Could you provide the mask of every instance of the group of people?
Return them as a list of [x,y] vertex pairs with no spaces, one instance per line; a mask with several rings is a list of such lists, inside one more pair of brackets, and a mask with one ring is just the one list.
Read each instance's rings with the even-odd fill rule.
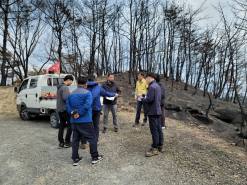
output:
[[150,130],[152,137],[152,144],[150,149],[146,153],[146,157],[150,157],[158,154],[163,152],[163,148],[164,138],[162,129],[166,128],[165,121],[165,90],[164,86],[160,82],[160,76],[152,73],[148,73],[145,78],[145,74],[141,72],[138,75],[138,79],[136,83],[135,100],[136,98],[137,104],[136,114],[135,121],[133,127],[135,127],[139,124],[141,111],[143,106],[144,112],[144,117],[142,127],[147,123],[147,119],[149,119],[149,124]]
[[[119,126],[117,116],[117,98],[121,92],[120,88],[114,83],[114,74],[108,74],[106,82],[100,85],[95,81],[95,77],[94,75],[87,77],[79,77],[77,80],[77,88],[71,92],[68,87],[72,85],[74,79],[72,75],[65,76],[63,85],[58,86],[57,97],[57,111],[59,115],[60,123],[58,134],[59,148],[68,148],[72,146],[72,155],[73,165],[77,166],[82,158],[80,157],[78,152],[81,142],[81,148],[85,150],[87,141],[89,144],[90,152],[92,159],[92,164],[96,164],[103,159],[103,155],[98,154],[99,129],[99,125],[102,108],[100,98],[103,97],[103,112],[104,116],[103,121],[103,133],[106,133],[108,129],[108,116],[110,111],[112,113],[114,129],[115,133],[119,131]],[[165,127],[164,110],[164,101],[165,93],[163,86],[159,82],[159,76],[152,73],[146,75],[143,73],[139,73],[136,87],[135,98],[137,102],[137,109],[134,127],[136,127],[139,123],[142,106],[144,109],[144,115],[143,126],[149,118],[149,124],[153,142],[150,150],[146,151],[146,157],[150,157],[159,154],[159,152],[163,152],[163,143],[164,141],[162,127]],[[64,129],[67,128],[66,134],[64,139]],[[71,134],[72,136],[72,143],[71,140]]]
[[[142,125],[143,127],[147,123],[148,117],[147,113],[148,109],[148,104],[145,104],[145,100],[144,102],[143,99],[146,95],[148,91],[148,86],[149,86],[145,78],[145,73],[141,72],[138,74],[138,78],[136,84],[135,96],[135,100],[137,101],[136,105],[137,105],[136,109],[136,113],[135,122],[133,126],[134,127],[136,127],[138,124],[139,126],[140,116],[142,108],[144,109],[144,117]],[[155,75],[155,79],[156,83],[158,83],[161,89],[161,103],[160,101],[161,109],[161,113],[162,113],[160,117],[161,125],[163,129],[166,128],[165,121],[165,89],[163,85],[160,81],[160,77],[157,73],[157,75]]]

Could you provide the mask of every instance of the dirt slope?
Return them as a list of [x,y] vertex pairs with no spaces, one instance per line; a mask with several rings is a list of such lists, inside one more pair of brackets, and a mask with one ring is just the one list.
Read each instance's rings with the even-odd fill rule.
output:
[[[209,105],[209,100],[208,96],[203,97],[203,92],[199,90],[194,94],[195,90],[193,87],[189,86],[187,91],[184,90],[184,83],[180,82],[174,82],[173,86],[171,80],[162,79],[161,82],[165,86],[166,92],[166,116],[174,119],[189,123],[192,122],[198,125],[206,126],[211,130],[216,132],[221,137],[227,140],[229,142],[237,144],[235,145],[243,146],[242,142],[242,138],[238,137],[241,120],[242,122],[239,106],[235,104],[212,98],[213,108],[209,113],[209,120],[205,119],[205,114],[207,109]],[[136,103],[134,99],[134,84],[130,85],[128,83],[128,73],[116,75],[116,83],[121,87],[122,91],[121,97],[119,99],[119,106],[122,110],[130,112],[134,112]],[[224,119],[228,119],[228,122],[224,121]],[[103,77],[99,80],[102,81]],[[245,140],[245,141],[247,145],[247,140]],[[206,121],[210,121],[209,123]],[[247,120],[247,113],[246,118]]]
[[16,108],[15,99],[16,96],[14,92],[14,88],[12,87],[0,87],[0,117],[8,116],[15,117],[17,116],[17,112]]
[[[57,149],[57,130],[50,128],[49,124],[47,120],[40,120],[24,122],[19,119],[16,112],[15,99],[15,95],[12,88],[0,88],[0,139],[1,143],[0,148],[0,184],[8,185],[17,184],[33,184],[37,185],[50,184],[63,184],[110,185],[108,184],[124,185],[129,184],[156,185],[178,185],[182,184],[195,185],[205,184],[211,185],[215,184],[224,185],[245,185],[247,181],[247,157],[245,149],[232,145],[232,143],[220,136],[218,131],[207,125],[200,124],[194,120],[187,119],[186,122],[173,119],[167,117],[167,122],[168,128],[165,132],[165,153],[150,159],[144,158],[144,152],[148,149],[151,142],[151,138],[148,126],[135,128],[132,127],[134,116],[134,103],[130,96],[133,91],[130,87],[125,89],[119,101],[120,106],[119,113],[120,131],[118,135],[111,130],[105,135],[100,133],[99,151],[105,156],[105,160],[95,167],[91,167],[88,152],[80,151],[83,158],[82,162],[78,168],[73,168],[71,164],[71,150],[61,150]],[[118,81],[119,85],[124,87],[124,82]]]

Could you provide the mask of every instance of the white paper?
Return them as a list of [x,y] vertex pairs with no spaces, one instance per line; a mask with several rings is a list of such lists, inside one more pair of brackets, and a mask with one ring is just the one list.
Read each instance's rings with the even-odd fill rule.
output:
[[115,99],[115,97],[106,97],[107,100],[114,101]]
[[137,100],[140,101],[142,101],[143,98],[140,96],[138,96]]

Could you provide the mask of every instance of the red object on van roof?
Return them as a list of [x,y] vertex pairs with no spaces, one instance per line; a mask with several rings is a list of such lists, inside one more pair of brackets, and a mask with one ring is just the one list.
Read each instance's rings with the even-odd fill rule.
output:
[[60,66],[61,64],[59,60],[57,60],[57,62],[50,67],[48,68],[47,72],[50,73],[60,73]]

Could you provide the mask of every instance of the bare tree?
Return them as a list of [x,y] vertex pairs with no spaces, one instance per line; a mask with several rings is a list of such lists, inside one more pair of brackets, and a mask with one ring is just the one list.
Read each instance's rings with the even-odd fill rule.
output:
[[5,1],[1,1],[0,6],[0,15],[2,15],[1,18],[2,16],[1,20],[3,23],[2,32],[3,30],[3,40],[2,51],[1,55],[2,55],[1,73],[1,86],[6,86],[7,78],[7,74],[6,65],[8,61],[7,52],[7,41],[9,26],[9,20],[11,12],[11,7],[17,3],[18,2],[20,2],[17,0],[3,0]]
[[33,3],[33,4],[43,12],[44,16],[44,20],[51,28],[58,42],[57,47],[58,59],[61,63],[60,67],[60,71],[63,72],[63,61],[62,57],[63,43],[63,35],[65,31],[65,30],[68,26],[69,20],[71,17],[71,6],[70,8],[71,1],[69,0],[47,0],[41,1],[43,0],[38,0]]
[[44,25],[42,23],[41,18],[41,14],[34,6],[30,6],[28,2],[24,3],[25,2],[19,2],[14,5],[15,13],[12,14],[14,18],[10,22],[10,28],[8,36],[8,40],[14,52],[14,61],[17,62],[17,70],[15,64],[8,63],[15,72],[20,79],[22,80],[28,76],[29,68],[29,59],[33,52],[36,47],[40,37],[44,29]]

